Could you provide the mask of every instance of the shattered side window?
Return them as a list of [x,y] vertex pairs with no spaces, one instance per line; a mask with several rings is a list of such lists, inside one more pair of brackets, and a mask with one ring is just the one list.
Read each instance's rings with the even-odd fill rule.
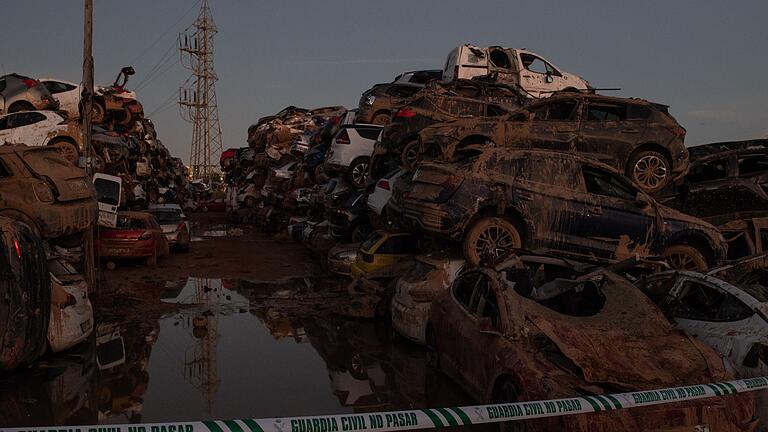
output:
[[11,172],[7,167],[5,163],[1,158],[0,160],[0,179],[5,178],[11,177]]
[[520,57],[524,68],[530,71],[537,73],[544,74],[555,75],[559,76],[559,73],[549,64],[540,58],[530,54],[521,54]]
[[462,305],[466,310],[471,311],[470,304],[475,287],[481,275],[476,272],[472,272],[474,273],[466,274],[457,279],[453,285],[452,292],[454,297],[460,305]]
[[673,316],[677,318],[718,322],[729,322],[742,320],[751,316],[754,312],[742,302],[732,295],[718,291],[708,286],[692,281],[686,281],[683,285],[678,298],[671,306]]
[[577,104],[575,100],[561,100],[563,101],[558,101],[548,104],[548,111],[546,119],[549,120],[572,120],[574,115]]
[[495,293],[491,290],[486,288],[484,300],[482,307],[482,311],[478,311],[480,316],[490,318],[491,322],[493,326],[497,331],[501,331],[501,322],[500,313],[497,300]]
[[1,119],[0,120],[0,130],[4,130],[9,128],[9,117],[11,116],[7,116]]
[[629,185],[621,181],[619,177],[608,172],[604,171],[586,165],[582,167],[584,176],[585,184],[588,192],[599,195],[612,197],[627,200],[634,200],[637,195],[637,191],[633,190]]
[[500,49],[492,49],[490,53],[490,59],[494,66],[505,69],[510,69],[512,66],[511,62],[506,52]]
[[768,158],[764,155],[749,155],[747,156],[743,156],[738,159],[738,165],[739,175],[745,175],[759,173],[764,173],[768,171]]
[[623,104],[593,103],[590,103],[587,111],[587,121],[619,121],[626,120],[627,116],[627,106]]

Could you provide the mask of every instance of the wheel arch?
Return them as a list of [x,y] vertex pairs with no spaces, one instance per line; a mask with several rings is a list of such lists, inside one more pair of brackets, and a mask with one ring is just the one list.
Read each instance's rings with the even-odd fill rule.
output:
[[671,154],[668,149],[661,145],[657,143],[653,142],[647,142],[636,146],[626,157],[624,164],[624,171],[627,176],[630,176],[631,170],[632,167],[629,166],[634,156],[641,152],[650,150],[658,152],[664,156],[667,160],[670,165],[670,170],[674,169],[674,162]]
[[[523,212],[511,203],[507,203],[504,213],[500,215],[498,211],[499,204],[494,201],[486,201],[479,207],[477,212],[472,216],[466,224],[463,232],[466,233],[470,227],[485,217],[496,217],[501,216],[513,223],[518,230],[524,246],[531,241],[534,230],[533,222],[523,216]],[[462,234],[462,239],[465,237]]]
[[681,245],[687,245],[693,247],[703,254],[709,265],[715,265],[718,257],[716,252],[717,248],[712,241],[709,236],[702,232],[697,230],[687,230],[682,232],[678,233],[667,241],[664,247],[666,249],[672,246]]

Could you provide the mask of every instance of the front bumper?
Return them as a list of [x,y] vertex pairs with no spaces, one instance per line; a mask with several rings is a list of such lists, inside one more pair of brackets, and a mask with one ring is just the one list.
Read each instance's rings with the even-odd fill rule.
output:
[[396,295],[392,301],[391,306],[392,326],[399,334],[413,342],[424,345],[425,344],[426,324],[428,320],[431,303],[426,302],[420,303],[406,304],[401,302]]
[[99,240],[98,243],[99,256],[107,258],[141,258],[153,256],[156,248],[153,240]]
[[408,228],[418,228],[427,233],[443,237],[454,239],[461,237],[463,231],[464,221],[462,217],[458,217],[445,209],[445,205],[426,203],[409,199],[406,199],[403,206],[401,224]]

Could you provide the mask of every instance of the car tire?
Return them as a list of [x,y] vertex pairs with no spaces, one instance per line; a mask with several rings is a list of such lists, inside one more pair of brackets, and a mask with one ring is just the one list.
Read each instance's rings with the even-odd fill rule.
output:
[[[501,404],[514,403],[518,401],[518,392],[514,382],[508,378],[501,378],[501,380],[495,385],[492,403],[497,404]],[[519,421],[498,422],[499,432],[524,432],[526,429],[525,424]]]
[[106,110],[104,106],[100,103],[94,100],[92,107],[91,119],[94,124],[100,124],[104,122],[106,118]]
[[[481,265],[494,264],[499,258],[503,258],[510,250],[522,247],[522,238],[517,227],[510,221],[501,217],[484,217],[474,223],[466,233],[464,237],[463,246],[463,251],[465,258],[470,265],[475,266]],[[492,248],[493,252],[489,253],[488,248]]]
[[76,166],[79,158],[79,150],[76,144],[72,139],[63,137],[59,137],[51,140],[47,145],[55,148],[69,161]]
[[391,115],[385,112],[381,112],[374,115],[371,121],[372,124],[377,125],[386,125],[390,123],[391,121]]
[[671,179],[671,164],[667,157],[659,152],[654,150],[644,150],[636,152],[630,157],[626,172],[628,178],[629,178],[644,191],[648,193],[653,193],[658,191],[668,184]]
[[17,102],[11,105],[8,110],[8,113],[13,113],[25,111],[30,111],[35,110],[35,108],[31,103],[24,101],[20,102]]
[[688,245],[673,245],[668,247],[664,252],[664,256],[666,257],[669,264],[674,270],[686,270],[702,272],[709,268],[709,263],[703,254],[698,250],[692,246]]
[[419,146],[418,141],[412,140],[406,144],[403,148],[400,156],[401,160],[401,165],[403,169],[407,171],[413,169],[418,161],[420,156],[419,151]]
[[349,166],[347,172],[347,179],[355,188],[361,188],[365,186],[367,182],[370,159],[371,158],[363,156],[365,157],[359,157],[353,160]]

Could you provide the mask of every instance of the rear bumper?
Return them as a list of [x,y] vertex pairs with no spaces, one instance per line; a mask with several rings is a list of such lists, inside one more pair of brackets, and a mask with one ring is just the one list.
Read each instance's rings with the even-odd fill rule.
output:
[[443,237],[447,237],[453,239],[461,237],[466,216],[457,216],[456,213],[448,211],[445,205],[427,203],[406,199],[404,202],[400,220],[403,225],[409,228],[418,228],[425,232]]
[[156,252],[156,246],[153,240],[98,240],[98,249],[100,257],[115,258],[140,258],[153,256]]
[[70,204],[59,203],[52,205],[42,205],[38,206],[33,218],[39,227],[43,238],[55,238],[73,234],[84,231],[88,229],[95,224],[97,216],[97,209],[96,202],[92,200],[81,200]]

